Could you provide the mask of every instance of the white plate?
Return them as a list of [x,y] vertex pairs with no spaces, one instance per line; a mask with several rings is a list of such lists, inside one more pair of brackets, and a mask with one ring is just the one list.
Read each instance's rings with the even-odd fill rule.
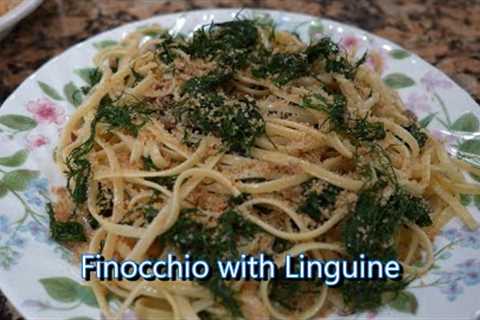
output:
[[[232,19],[239,10],[207,10],[161,16],[123,26],[92,38],[75,46],[46,64],[23,83],[5,102],[0,111],[0,168],[4,176],[0,190],[0,287],[27,319],[72,319],[98,319],[99,314],[89,290],[81,285],[78,265],[70,263],[70,252],[48,239],[47,220],[44,205],[48,201],[47,187],[60,183],[59,173],[52,160],[52,153],[60,132],[68,117],[75,109],[71,99],[66,98],[74,87],[85,85],[78,70],[90,66],[97,47],[108,45],[141,26],[155,23],[186,33],[205,23]],[[245,10],[246,15],[275,20],[279,28],[298,32],[304,40],[329,35],[347,47],[357,46],[360,53],[367,48],[384,62],[383,79],[397,89],[409,108],[422,119],[431,114],[436,115],[428,127],[434,134],[448,139],[451,145],[458,143],[456,136],[449,132],[451,128],[467,132],[466,139],[478,137],[480,108],[468,94],[442,73],[415,55],[407,52],[390,42],[353,27],[328,20],[286,12]],[[426,277],[408,289],[409,294],[403,296],[392,305],[382,309],[379,314],[365,314],[370,318],[413,317],[408,312],[417,309],[417,318],[472,319],[480,309],[480,231],[469,232],[455,220],[438,237],[434,245],[438,255],[435,267]],[[480,196],[468,206],[480,221]],[[480,142],[470,142],[462,146],[480,155]]]
[[0,40],[7,35],[16,24],[22,19],[28,15],[33,11],[41,4],[43,0],[24,0],[19,4],[9,11],[0,17]]

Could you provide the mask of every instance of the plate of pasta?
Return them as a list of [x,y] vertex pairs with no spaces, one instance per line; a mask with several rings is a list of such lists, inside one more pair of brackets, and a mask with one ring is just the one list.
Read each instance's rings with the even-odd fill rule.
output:
[[[480,274],[480,108],[470,96],[440,71],[394,43],[356,28],[322,18],[278,11],[225,9],[188,12],[155,17],[105,32],[73,47],[40,68],[7,99],[0,110],[0,230],[0,287],[27,319],[214,319],[235,318],[258,319],[310,319],[319,317],[384,318],[473,318],[479,314]],[[99,254],[106,259],[137,262],[161,259],[173,252],[181,261],[186,255],[213,264],[218,260],[266,254],[282,269],[285,256],[348,261],[365,256],[378,261],[398,260],[404,273],[399,280],[348,280],[333,288],[319,281],[276,279],[227,281],[214,273],[208,279],[191,281],[105,280],[94,277],[84,282],[80,275],[80,262],[84,253]]]

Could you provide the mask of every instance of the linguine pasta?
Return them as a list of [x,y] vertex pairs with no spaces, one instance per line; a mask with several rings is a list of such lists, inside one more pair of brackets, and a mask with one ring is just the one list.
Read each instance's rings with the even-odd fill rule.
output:
[[[398,95],[383,84],[378,74],[362,64],[365,58],[355,58],[327,38],[306,45],[294,35],[251,20],[234,21],[202,27],[190,38],[170,35],[160,27],[153,26],[130,33],[120,44],[102,49],[95,57],[96,68],[90,71],[90,86],[83,89],[87,97],[65,126],[56,151],[56,161],[68,180],[67,187],[56,189],[57,199],[52,212],[52,237],[68,244],[78,252],[99,253],[107,259],[130,260],[160,259],[170,253],[211,261],[215,259],[237,259],[240,254],[256,255],[263,252],[279,262],[287,254],[300,254],[319,259],[353,259],[361,253],[378,260],[399,259],[406,272],[400,282],[356,282],[332,289],[319,282],[260,281],[224,281],[214,277],[207,281],[100,281],[93,278],[91,285],[103,314],[108,318],[117,319],[130,307],[143,319],[187,319],[238,317],[253,319],[307,319],[334,311],[349,312],[375,308],[393,298],[414,279],[426,273],[433,263],[432,239],[451,218],[458,217],[472,230],[479,224],[460,203],[460,193],[477,194],[480,188],[466,181],[463,171],[478,172],[477,168],[450,157],[440,142],[430,135],[405,108]],[[112,293],[123,301],[119,310],[112,310],[106,297]]]

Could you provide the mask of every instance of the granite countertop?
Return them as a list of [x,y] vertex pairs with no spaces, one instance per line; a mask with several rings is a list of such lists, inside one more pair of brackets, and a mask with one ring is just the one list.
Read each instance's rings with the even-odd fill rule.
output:
[[[13,32],[0,42],[0,105],[21,82],[48,60],[78,42],[98,33],[129,22],[149,17],[153,15],[194,9],[214,7],[248,7],[271,8],[305,13],[328,18],[354,25],[389,39],[412,51],[445,72],[480,103],[480,0],[319,0],[315,1],[299,0],[179,0],[172,1],[155,0],[46,0],[34,13],[17,25]],[[0,296],[0,319],[10,320],[20,318],[9,306],[4,297]]]

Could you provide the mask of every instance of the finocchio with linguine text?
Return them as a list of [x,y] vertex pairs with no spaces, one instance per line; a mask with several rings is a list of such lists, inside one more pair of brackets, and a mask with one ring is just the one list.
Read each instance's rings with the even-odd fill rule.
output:
[[262,253],[257,257],[253,256],[241,255],[239,260],[217,260],[214,266],[203,260],[191,260],[190,255],[185,255],[182,260],[178,260],[175,255],[169,254],[165,259],[147,260],[140,263],[129,260],[125,261],[107,260],[99,254],[83,254],[81,260],[81,277],[89,282],[92,271],[98,280],[123,280],[134,281],[142,278],[147,281],[162,280],[208,280],[216,271],[223,280],[268,280],[278,278],[289,280],[313,280],[318,279],[324,282],[328,287],[336,287],[342,284],[344,280],[400,280],[403,272],[401,264],[395,260],[383,261],[367,259],[362,253],[357,260],[327,260],[311,259],[301,254],[295,257],[286,254],[280,269],[274,261]]

